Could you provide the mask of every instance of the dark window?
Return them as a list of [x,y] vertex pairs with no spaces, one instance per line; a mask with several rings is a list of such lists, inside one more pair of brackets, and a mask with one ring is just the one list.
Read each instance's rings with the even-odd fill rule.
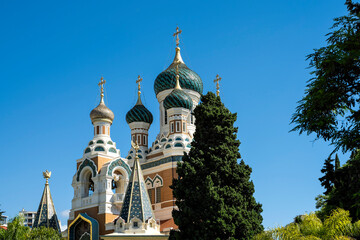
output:
[[165,110],[165,111],[164,117],[165,115],[164,119],[166,125],[167,123],[167,110]]
[[161,201],[161,187],[157,187],[156,190],[156,203],[160,203]]

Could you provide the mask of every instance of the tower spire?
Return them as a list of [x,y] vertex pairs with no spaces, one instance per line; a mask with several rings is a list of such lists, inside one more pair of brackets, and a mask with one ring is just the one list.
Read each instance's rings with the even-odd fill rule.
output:
[[103,86],[106,82],[106,80],[104,80],[103,76],[102,76],[99,83],[97,84],[100,86],[101,90],[101,96],[100,94],[101,98],[100,103],[104,103],[104,86]]
[[56,231],[60,232],[60,228],[58,220],[53,201],[51,195],[48,180],[51,176],[51,171],[50,173],[47,169],[43,174],[43,175],[46,180],[45,186],[40,203],[38,208],[33,226],[34,228],[43,226],[48,227],[54,228]]
[[182,89],[179,82],[179,64],[177,64],[176,67],[176,82],[175,89],[177,89],[181,90]]
[[218,97],[220,92],[219,89],[220,89],[219,82],[220,82],[222,78],[220,77],[219,76],[217,73],[216,78],[214,81],[215,84],[216,82],[216,88],[217,90],[216,93]]
[[136,82],[138,85],[138,99],[136,105],[142,105],[141,98],[141,85],[140,85],[143,79],[139,76],[141,75],[138,75],[138,80],[137,78]]

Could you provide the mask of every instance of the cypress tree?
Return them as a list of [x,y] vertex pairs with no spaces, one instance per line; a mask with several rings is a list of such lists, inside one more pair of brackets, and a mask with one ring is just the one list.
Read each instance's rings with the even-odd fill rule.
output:
[[178,179],[174,179],[172,187],[178,209],[173,210],[174,220],[180,230],[172,233],[170,239],[195,239],[199,240],[224,239],[250,239],[256,234],[263,230],[261,213],[262,209],[261,204],[257,203],[254,197],[254,186],[250,178],[252,170],[243,160],[238,161],[241,157],[239,151],[240,142],[237,138],[238,128],[233,126],[238,114],[232,114],[214,93],[209,93],[201,97],[201,102],[194,110],[196,130],[189,154],[185,154],[177,167]]

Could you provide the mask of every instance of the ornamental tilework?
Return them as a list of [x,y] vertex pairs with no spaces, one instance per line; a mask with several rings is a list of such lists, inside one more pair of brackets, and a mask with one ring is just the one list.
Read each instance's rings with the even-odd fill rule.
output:
[[153,117],[150,111],[144,106],[139,104],[140,105],[135,105],[126,115],[126,120],[128,124],[132,123],[133,122],[145,122],[151,124],[153,121]]
[[159,160],[147,163],[145,163],[141,165],[141,169],[143,170],[154,167],[170,162],[176,162],[181,161],[182,157],[183,156],[170,156],[172,157],[167,157]]
[[128,174],[129,177],[131,175],[131,171],[130,166],[121,159],[118,159],[114,161],[109,165],[107,173],[108,176],[110,176],[112,175],[112,172],[115,167],[119,166],[124,168]]
[[[192,90],[202,94],[203,90],[203,84],[201,79],[198,74],[191,70],[184,64],[180,64],[179,67],[179,79],[180,85],[182,88]],[[158,75],[155,81],[154,86],[154,90],[156,95],[160,92],[165,90],[174,88],[176,81],[175,77],[176,75],[175,69],[175,65],[172,64],[170,67]]]
[[92,173],[93,173],[92,177],[95,177],[97,174],[97,168],[95,164],[92,160],[86,159],[80,164],[78,171],[77,172],[77,181],[79,181],[81,171],[87,166],[88,166],[92,169]]
[[167,110],[171,108],[177,108],[175,107],[185,108],[191,110],[193,106],[193,103],[191,97],[182,90],[180,89],[174,89],[165,99],[163,103],[165,109]]

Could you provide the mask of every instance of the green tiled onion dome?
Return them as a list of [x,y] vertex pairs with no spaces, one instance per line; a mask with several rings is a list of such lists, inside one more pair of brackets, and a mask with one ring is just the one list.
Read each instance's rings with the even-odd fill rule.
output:
[[179,66],[179,72],[180,80],[179,78],[181,88],[186,89],[192,90],[202,94],[203,90],[203,84],[201,79],[199,75],[187,67],[182,60],[180,53],[180,48],[176,48],[176,55],[173,63],[164,71],[159,74],[155,80],[154,85],[154,90],[156,95],[161,92],[168,89],[172,89],[175,84],[175,77],[176,75],[175,68],[178,63]]
[[171,108],[185,108],[191,110],[193,106],[193,103],[191,97],[182,90],[180,89],[174,89],[164,100],[163,105],[166,110],[170,109]]
[[96,108],[95,108],[91,111],[90,116],[92,122],[93,122],[98,119],[106,119],[110,121],[112,124],[112,122],[114,118],[114,114],[104,103],[102,99],[100,103]]
[[133,122],[145,122],[151,124],[153,121],[153,117],[151,113],[144,105],[140,104],[136,104],[126,115],[126,120],[128,124],[132,123]]

